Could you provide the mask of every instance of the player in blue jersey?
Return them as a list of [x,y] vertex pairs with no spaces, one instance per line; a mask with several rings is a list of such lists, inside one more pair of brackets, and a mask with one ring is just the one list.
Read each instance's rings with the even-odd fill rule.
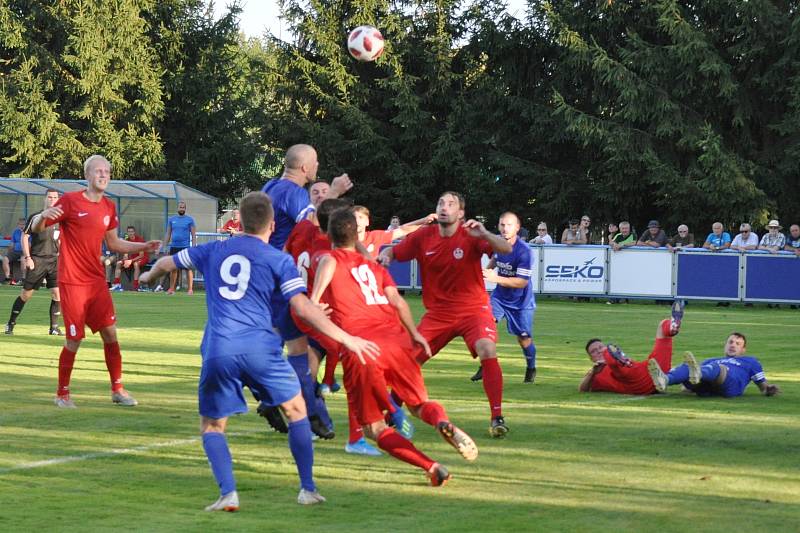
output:
[[[283,172],[281,176],[266,183],[262,189],[271,198],[275,214],[275,229],[270,239],[270,244],[279,250],[283,250],[287,239],[295,225],[303,220],[312,218],[315,210],[306,187],[316,180],[319,163],[315,149],[309,145],[299,144],[290,147],[286,152]],[[274,324],[286,345],[290,363],[299,377],[314,432],[322,438],[334,438],[332,423],[323,402],[316,397],[317,384],[315,375],[311,375],[307,339],[296,326],[288,310],[288,303],[278,293],[272,305]],[[333,179],[326,198],[337,198],[354,186],[346,173]],[[278,412],[263,404],[259,408],[259,414],[265,417],[271,426],[280,432],[285,430]]]
[[728,336],[724,349],[725,357],[706,359],[700,366],[690,351],[686,353],[685,363],[665,373],[651,358],[647,368],[658,392],[665,392],[669,385],[682,384],[689,390],[700,396],[712,396],[735,397],[743,395],[746,388],[751,381],[756,384],[761,392],[767,396],[774,396],[780,392],[779,386],[768,384],[760,362],[757,358],[745,355],[746,349],[746,338],[742,333],[734,332]]
[[[505,316],[508,333],[516,336],[526,361],[526,370],[523,383],[533,383],[536,376],[536,347],[532,340],[533,320],[535,309],[535,300],[530,282],[531,274],[531,256],[530,249],[523,239],[518,238],[521,223],[517,215],[511,212],[501,214],[498,225],[499,232],[512,246],[511,254],[494,254],[487,268],[483,270],[485,280],[498,284],[491,296],[492,313],[497,323]],[[482,379],[482,372],[480,367],[471,380],[476,381]],[[496,266],[497,272],[493,271]]]
[[281,342],[272,327],[270,302],[275,291],[281,292],[295,312],[319,331],[366,357],[375,358],[378,354],[377,345],[345,333],[326,318],[322,310],[306,297],[304,284],[291,257],[267,244],[273,227],[273,211],[268,195],[253,191],[242,200],[240,210],[245,235],[182,250],[176,255],[161,258],[141,279],[145,282],[180,268],[196,268],[204,274],[208,317],[201,346],[202,364],[198,393],[203,445],[215,478],[220,488],[220,499],[207,507],[207,511],[236,511],[239,505],[230,453],[224,433],[228,416],[248,411],[241,387],[246,386],[264,401],[280,406],[288,420],[289,446],[295,461],[301,482],[298,504],[315,504],[326,500],[318,493],[313,478],[313,451],[310,426],[297,377],[282,355]]
[[[179,201],[177,205],[177,214],[168,219],[166,233],[164,241],[165,246],[169,246],[169,254],[174,255],[191,246],[196,246],[196,225],[194,219],[185,213],[187,206],[185,201]],[[168,290],[166,291],[168,295],[174,294],[179,273],[177,270],[170,273],[170,285]],[[187,294],[193,294],[193,272],[190,268],[187,272]]]

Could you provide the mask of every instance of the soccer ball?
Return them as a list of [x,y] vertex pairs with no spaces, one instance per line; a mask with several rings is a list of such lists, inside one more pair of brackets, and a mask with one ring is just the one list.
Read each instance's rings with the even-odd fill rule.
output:
[[384,47],[384,39],[379,30],[371,26],[365,25],[354,28],[348,36],[348,48],[349,52],[356,60],[368,62],[376,60],[383,53]]

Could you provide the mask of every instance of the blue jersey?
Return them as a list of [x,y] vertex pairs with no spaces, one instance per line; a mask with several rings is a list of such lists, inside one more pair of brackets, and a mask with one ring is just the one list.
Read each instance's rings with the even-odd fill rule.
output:
[[16,228],[12,235],[13,251],[18,252],[22,252],[22,248],[21,244],[23,236],[23,229]]
[[168,219],[167,227],[171,229],[171,239],[169,245],[170,247],[181,248],[185,248],[191,246],[191,228],[195,227],[195,223],[192,217],[187,215],[175,215]]
[[515,309],[530,309],[535,308],[535,301],[530,281],[531,276],[531,254],[529,246],[523,240],[518,238],[509,254],[495,254],[495,261],[498,271],[498,275],[502,277],[517,277],[525,279],[530,282],[523,288],[514,288],[504,287],[498,284],[492,293],[491,299],[498,302],[505,307]]
[[310,201],[310,197],[307,190],[288,179],[278,178],[268,181],[262,189],[271,199],[275,214],[275,229],[270,238],[270,244],[282,251],[291,231],[297,223],[307,218],[309,214],[315,210]]
[[275,292],[279,291],[286,300],[297,294],[306,292],[306,287],[291,257],[253,236],[243,235],[186,249],[173,256],[177,267],[185,269],[196,268],[204,274],[208,318],[201,347],[203,357],[211,356],[281,351],[281,338],[273,331],[271,301]]
[[724,365],[728,370],[726,379],[723,385],[725,389],[738,390],[740,395],[750,382],[759,383],[767,381],[760,363],[755,357],[745,356],[740,357],[729,357],[713,358],[703,361],[702,365],[711,364],[715,364]]

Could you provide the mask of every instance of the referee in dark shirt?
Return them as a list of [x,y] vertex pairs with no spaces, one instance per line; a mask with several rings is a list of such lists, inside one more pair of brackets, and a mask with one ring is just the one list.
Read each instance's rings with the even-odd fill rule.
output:
[[[34,213],[28,219],[24,228],[22,241],[24,274],[23,288],[20,295],[13,304],[11,314],[5,329],[5,334],[12,335],[17,319],[25,304],[46,279],[47,287],[51,289],[52,298],[50,308],[50,335],[63,335],[58,326],[58,318],[60,314],[60,302],[59,290],[57,286],[57,267],[58,249],[57,230],[52,225],[40,233],[31,233],[31,224],[34,216],[39,213]],[[47,189],[45,199],[45,208],[51,207],[59,200],[59,192],[53,189]]]

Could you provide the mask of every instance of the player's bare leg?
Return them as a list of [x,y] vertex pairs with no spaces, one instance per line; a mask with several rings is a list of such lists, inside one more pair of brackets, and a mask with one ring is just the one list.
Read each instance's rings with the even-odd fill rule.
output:
[[138,405],[138,403],[124,388],[122,384],[122,360],[120,348],[117,338],[116,330],[116,326],[112,325],[101,329],[100,333],[103,343],[105,359],[111,382],[112,397],[112,402],[118,405],[130,407]]
[[232,459],[225,435],[227,417],[218,419],[201,416],[201,433],[204,449],[214,476],[220,490],[220,497],[213,503],[205,507],[205,511],[225,511],[232,512],[239,510],[239,502],[235,479],[233,473],[233,466]]
[[193,285],[194,277],[193,270],[189,269],[188,271],[187,269],[187,285],[188,289],[187,291],[187,295],[193,295]]
[[497,358],[495,341],[484,337],[476,342],[474,349],[481,363],[483,377],[482,381],[484,390],[490,407],[491,417],[490,434],[497,438],[504,437],[509,431],[502,414],[503,375]]
[[447,469],[416,448],[413,443],[404,437],[393,428],[387,426],[383,419],[363,426],[364,434],[377,443],[378,447],[400,460],[424,470],[432,486],[443,486],[451,477]]
[[283,403],[280,407],[288,421],[288,439],[291,452],[294,458],[301,483],[301,488],[296,501],[302,505],[310,505],[327,501],[317,490],[313,477],[313,468],[314,456],[310,425],[307,414],[305,401],[300,393],[299,393],[288,401]]

